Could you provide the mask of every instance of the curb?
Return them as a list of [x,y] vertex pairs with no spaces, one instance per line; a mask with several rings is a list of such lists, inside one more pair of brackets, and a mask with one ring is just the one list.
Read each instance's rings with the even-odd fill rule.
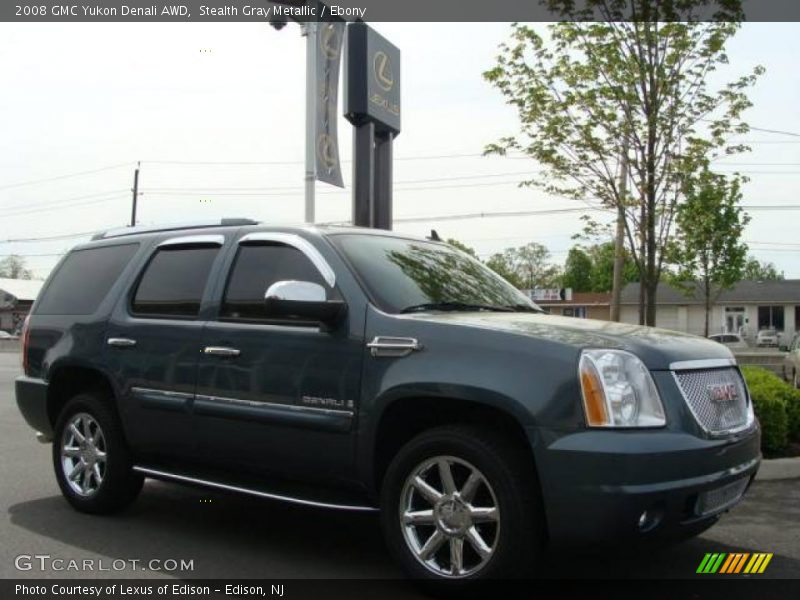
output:
[[767,481],[782,480],[800,478],[800,457],[795,457],[791,458],[784,458],[764,460],[762,462],[756,478],[757,481]]

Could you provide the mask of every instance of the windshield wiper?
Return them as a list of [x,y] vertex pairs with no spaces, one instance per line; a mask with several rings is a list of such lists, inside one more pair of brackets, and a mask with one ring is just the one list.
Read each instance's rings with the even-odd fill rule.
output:
[[406,307],[399,312],[404,313],[409,313],[431,311],[435,310],[444,311],[482,311],[505,312],[513,312],[515,309],[511,307],[479,304],[475,304],[456,302],[430,302]]

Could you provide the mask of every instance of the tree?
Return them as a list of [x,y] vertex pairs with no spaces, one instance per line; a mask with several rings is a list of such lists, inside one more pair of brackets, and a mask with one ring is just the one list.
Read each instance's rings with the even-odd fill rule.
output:
[[0,277],[15,279],[32,279],[32,274],[31,270],[27,269],[25,265],[25,260],[21,257],[17,255],[11,255],[1,261],[0,262]]
[[[593,264],[591,292],[608,292],[612,291],[615,252],[615,244],[612,240],[590,246],[588,252]],[[631,257],[629,252],[624,251],[622,281],[623,285],[628,283],[637,282],[639,274],[637,267]]]
[[746,280],[761,281],[767,281],[784,280],[783,272],[779,272],[774,264],[770,262],[762,262],[754,257],[750,256],[745,263],[742,274],[742,279]]
[[587,292],[592,290],[592,282],[594,267],[592,260],[588,253],[578,246],[574,246],[569,252],[565,264],[562,280],[563,287],[570,288],[575,292]]
[[523,289],[525,286],[524,279],[516,272],[513,257],[514,249],[509,248],[503,252],[494,254],[485,262],[486,266],[505,279],[510,283],[519,289]]
[[[646,0],[550,0],[546,3],[565,20],[548,25],[549,44],[531,26],[514,24],[510,43],[503,44],[495,66],[483,74],[518,111],[521,130],[518,135],[503,138],[485,148],[488,153],[522,152],[544,168],[536,177],[526,182],[550,193],[611,208],[624,207],[627,244],[641,280],[640,321],[654,325],[657,289],[665,259],[664,250],[673,233],[675,212],[687,179],[721,153],[733,154],[750,148],[727,143],[731,135],[749,131],[740,116],[751,104],[745,92],[763,71],[763,67],[713,90],[708,75],[728,62],[724,45],[737,32],[742,15],[740,1],[724,0],[719,13],[723,20],[700,22],[689,13],[707,8],[710,0],[683,0],[677,15],[674,2]],[[629,169],[628,195],[621,195],[619,178],[622,148],[629,148],[627,158]],[[589,13],[576,9],[584,5]]]
[[705,171],[686,188],[686,201],[678,207],[676,219],[678,228],[678,234],[671,250],[678,267],[678,280],[691,283],[690,294],[695,292],[695,282],[699,284],[704,299],[705,315],[705,336],[709,336],[709,322],[711,309],[722,290],[731,288],[740,279],[747,258],[747,245],[741,242],[742,233],[750,219],[739,206],[741,198],[740,179],[736,177],[729,179],[722,175]]

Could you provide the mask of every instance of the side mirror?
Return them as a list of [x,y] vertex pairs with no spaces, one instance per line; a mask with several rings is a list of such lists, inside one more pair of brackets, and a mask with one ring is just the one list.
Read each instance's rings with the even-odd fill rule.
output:
[[325,288],[319,284],[303,281],[287,280],[274,283],[268,289],[265,295],[265,307],[268,314],[283,317],[296,317],[302,320],[315,321],[328,325],[332,325],[342,318],[347,310],[344,302],[337,300],[328,300]]

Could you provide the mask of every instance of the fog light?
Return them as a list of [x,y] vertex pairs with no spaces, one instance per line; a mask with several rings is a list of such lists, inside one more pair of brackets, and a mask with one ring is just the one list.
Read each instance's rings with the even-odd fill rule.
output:
[[662,514],[662,510],[650,508],[644,511],[640,516],[638,520],[638,528],[640,532],[646,532],[655,528],[660,522]]

